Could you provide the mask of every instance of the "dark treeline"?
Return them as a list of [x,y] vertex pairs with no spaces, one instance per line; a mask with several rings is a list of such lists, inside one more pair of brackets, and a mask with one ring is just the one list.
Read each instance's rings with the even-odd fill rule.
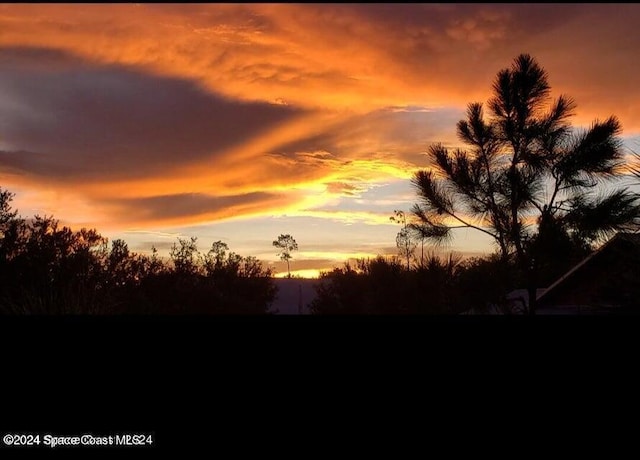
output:
[[[73,231],[52,217],[22,218],[11,206],[13,193],[0,189],[0,314],[266,314],[277,293],[272,271],[254,257],[243,257],[230,251],[225,243],[216,241],[205,254],[197,248],[197,238],[178,239],[171,249],[168,260],[160,259],[154,247],[151,256],[132,252],[125,241],[117,239],[110,242],[94,229]],[[459,257],[438,258],[431,253],[415,258],[409,271],[403,258],[377,258],[346,265],[323,274],[310,309],[316,314],[386,314],[457,313],[472,307],[480,309],[501,302],[506,291],[519,283],[510,268],[494,257],[461,261]]]
[[255,257],[243,257],[230,251],[226,244],[218,241],[204,254],[198,250],[196,238],[178,240],[171,250],[169,261],[160,260],[154,247],[151,257],[131,252],[124,240],[115,240],[110,243],[95,230],[83,229],[76,231],[60,226],[55,218],[36,216],[31,219],[23,219],[11,207],[12,193],[0,189],[0,313],[19,314],[265,314],[276,294],[271,270],[265,268]]
[[512,264],[493,256],[465,259],[453,254],[439,257],[433,254],[426,254],[421,263],[416,263],[408,270],[402,257],[378,257],[366,260],[360,260],[354,265],[347,263],[342,267],[323,274],[317,289],[317,296],[310,306],[313,314],[457,314],[473,309],[478,312],[486,311],[488,307],[493,306],[507,313],[512,312],[505,298],[506,293],[518,286],[521,282]]
[[[110,242],[95,230],[82,229],[77,232],[60,225],[53,217],[21,218],[10,206],[13,194],[0,188],[0,313],[7,314],[266,314],[277,293],[272,271],[254,257],[243,257],[230,251],[225,243],[217,240],[205,254],[197,248],[197,238],[178,239],[171,249],[168,260],[160,259],[154,247],[150,256],[130,251],[125,241],[118,239]],[[346,264],[322,275],[310,307],[312,314],[457,314],[470,310],[481,312],[497,308],[506,313],[514,312],[506,297],[508,292],[526,285],[528,274],[520,271],[516,259],[505,259],[498,254],[466,259],[456,255],[439,256],[418,246],[421,235],[411,232],[397,241],[400,257],[378,257]],[[559,231],[553,239],[549,233],[544,245],[539,243],[536,250],[539,257],[538,286],[547,286],[592,251],[592,247]]]

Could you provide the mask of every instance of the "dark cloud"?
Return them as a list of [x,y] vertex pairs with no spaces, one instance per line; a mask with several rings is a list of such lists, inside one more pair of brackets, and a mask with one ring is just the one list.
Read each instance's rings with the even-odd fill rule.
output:
[[275,202],[282,201],[283,197],[277,194],[262,192],[257,192],[239,195],[225,196],[214,196],[198,193],[193,193],[135,198],[104,200],[102,204],[111,208],[114,216],[124,218],[128,216],[135,216],[136,221],[168,221],[186,218],[195,219],[202,217],[222,216],[227,217],[233,216],[238,209],[247,210]]
[[121,66],[91,64],[64,52],[37,48],[0,48],[0,130],[2,142],[18,152],[0,155],[0,165],[21,169],[25,173],[63,180],[86,180],[142,177],[180,165],[191,164],[237,145],[301,113],[291,106],[233,101],[210,93],[188,80],[155,76]]
[[74,68],[79,69],[89,69],[89,63],[70,54],[57,49],[48,48],[17,46],[0,48],[0,67],[5,72],[12,72],[25,75],[34,72],[56,73]]

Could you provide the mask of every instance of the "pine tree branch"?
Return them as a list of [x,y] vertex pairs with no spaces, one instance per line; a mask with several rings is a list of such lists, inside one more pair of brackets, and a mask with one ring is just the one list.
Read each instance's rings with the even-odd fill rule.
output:
[[[491,236],[495,239],[498,240],[498,236],[480,227],[471,224],[465,221],[451,212],[445,210],[444,212],[460,222],[466,227],[475,229],[480,231]],[[451,227],[449,228],[453,228],[455,227]]]

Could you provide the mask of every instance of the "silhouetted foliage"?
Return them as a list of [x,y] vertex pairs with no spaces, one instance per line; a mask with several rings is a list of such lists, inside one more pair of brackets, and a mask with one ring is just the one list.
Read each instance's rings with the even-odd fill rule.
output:
[[3,232],[6,230],[8,224],[17,217],[17,211],[11,211],[11,202],[14,198],[14,194],[8,191],[0,188],[0,231]]
[[347,262],[342,268],[336,268],[329,272],[322,274],[320,282],[316,288],[317,296],[309,306],[313,314],[449,314],[458,313],[466,309],[466,305],[462,304],[456,285],[460,259],[451,255],[445,260],[430,253],[422,265],[412,270],[407,270],[399,258],[386,258],[379,256],[373,259],[359,260],[355,268]]
[[485,312],[491,306],[505,307],[504,312],[509,312],[506,308],[506,294],[520,285],[523,281],[519,276],[517,268],[512,260],[504,260],[498,255],[490,255],[492,256],[471,258],[461,262],[457,275],[457,287],[461,304],[478,312]]
[[4,312],[49,314],[54,313],[99,313],[108,301],[105,291],[106,281],[104,274],[104,265],[106,253],[106,240],[93,230],[82,229],[76,232],[71,231],[68,227],[59,227],[58,221],[50,217],[36,216],[29,221],[16,217],[9,222],[0,244],[3,255],[0,271],[2,290],[0,294],[0,303]]
[[202,260],[197,249],[197,237],[191,237],[189,240],[178,238],[179,245],[174,244],[170,251],[170,258],[173,263],[173,270],[175,274],[185,277],[192,277],[195,275],[201,274],[202,264]]
[[629,173],[633,176],[638,179],[640,179],[640,154],[637,152],[631,152],[631,154],[633,158],[631,164],[628,165],[627,169]]
[[26,221],[10,208],[13,194],[0,190],[0,313],[27,314],[175,314],[183,313],[214,314],[265,314],[276,295],[271,269],[265,269],[258,259],[227,253],[227,244],[217,241],[205,256],[198,251],[196,238],[179,239],[170,252],[170,264],[160,259],[154,247],[150,256],[130,252],[125,240],[116,239],[110,243],[95,230],[72,231],[69,227],[60,227],[58,221],[49,216],[37,216]]
[[517,57],[510,68],[499,71],[493,85],[493,96],[488,103],[490,118],[486,118],[482,103],[469,104],[466,119],[457,123],[458,138],[470,148],[451,150],[440,144],[432,145],[427,152],[434,169],[417,172],[412,181],[420,200],[412,209],[434,242],[450,237],[451,229],[462,227],[477,229],[493,238],[504,261],[514,258],[530,289],[535,289],[539,276],[547,279],[557,275],[551,267],[562,255],[558,270],[589,250],[592,244],[611,236],[618,231],[638,228],[640,221],[640,197],[623,187],[603,194],[598,187],[620,176],[623,155],[620,138],[621,126],[617,118],[612,116],[603,121],[595,121],[586,132],[576,132],[568,122],[576,107],[574,100],[563,94],[553,101],[549,100],[550,88],[546,72],[531,56],[524,54]]
[[396,236],[396,244],[400,257],[406,260],[406,265],[408,271],[411,267],[411,260],[414,256],[414,252],[416,245],[415,234],[411,225],[407,221],[405,213],[400,210],[394,210],[394,216],[389,217],[391,221],[403,226]]

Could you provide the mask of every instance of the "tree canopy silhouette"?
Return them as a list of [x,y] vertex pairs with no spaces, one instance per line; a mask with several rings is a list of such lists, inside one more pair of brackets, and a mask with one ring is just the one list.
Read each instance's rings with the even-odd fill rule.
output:
[[313,314],[329,315],[346,314],[383,314],[387,315],[408,314],[456,314],[468,308],[469,303],[458,286],[459,273],[465,269],[458,256],[451,254],[444,259],[432,253],[427,254],[422,264],[407,271],[402,258],[378,256],[372,259],[359,259],[354,267],[349,262],[328,272],[323,272],[319,282],[316,286],[316,298],[310,303],[310,309]]
[[95,230],[82,229],[74,231],[48,216],[23,219],[11,207],[13,194],[0,188],[0,314],[195,314],[266,314],[277,290],[272,278],[272,271],[254,257],[243,257],[232,252],[227,253],[228,245],[219,241],[215,242],[209,252],[202,254],[197,247],[197,238],[179,239],[170,252],[170,264],[159,258],[154,247],[150,256],[131,252],[124,240],[116,239],[110,243]]
[[638,228],[640,221],[640,197],[626,188],[613,186],[612,180],[620,177],[623,155],[621,139],[621,124],[614,115],[602,121],[595,120],[589,129],[580,132],[572,128],[569,121],[576,107],[574,100],[564,94],[551,101],[547,72],[530,55],[522,54],[513,61],[511,68],[500,70],[493,83],[493,95],[487,103],[489,117],[481,103],[469,103],[465,119],[457,122],[457,136],[468,148],[451,150],[441,144],[430,145],[427,154],[433,165],[432,169],[418,171],[411,180],[420,199],[411,210],[421,223],[423,231],[433,242],[451,238],[451,230],[457,228],[471,228],[490,236],[496,243],[503,261],[513,257],[532,284],[544,256],[561,244],[589,245],[606,238],[618,231]]

